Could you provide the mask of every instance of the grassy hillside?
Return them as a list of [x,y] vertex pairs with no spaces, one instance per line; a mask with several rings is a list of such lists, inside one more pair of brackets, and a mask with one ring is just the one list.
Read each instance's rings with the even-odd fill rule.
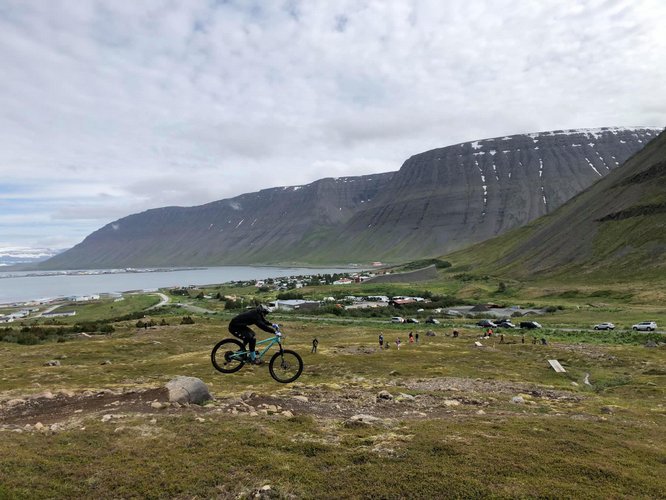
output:
[[[0,431],[4,447],[14,452],[0,455],[0,498],[251,498],[266,486],[262,498],[333,498],[552,497],[601,498],[631,497],[658,498],[666,488],[663,474],[666,383],[663,348],[648,349],[639,344],[616,345],[609,336],[600,344],[580,344],[580,337],[568,341],[551,339],[548,346],[521,343],[518,335],[508,336],[506,345],[480,339],[477,328],[461,327],[461,338],[450,338],[450,326],[434,326],[437,336],[427,338],[422,327],[418,345],[405,343],[399,351],[393,342],[399,335],[404,341],[411,326],[346,321],[283,320],[287,345],[303,354],[306,369],[297,383],[284,386],[273,382],[265,367],[245,367],[238,374],[224,375],[213,371],[208,358],[212,345],[225,335],[226,320],[196,315],[194,325],[178,325],[178,316],[165,316],[170,325],[138,330],[132,322],[117,323],[114,335],[29,347],[4,343],[0,348]],[[216,399],[203,407],[169,405],[161,388],[176,375],[196,376],[206,383]],[[389,350],[376,349],[379,331],[392,343]],[[557,375],[546,360],[558,359],[568,371]],[[320,339],[318,354],[309,353],[312,337]],[[60,366],[44,366],[50,359],[60,360]]]

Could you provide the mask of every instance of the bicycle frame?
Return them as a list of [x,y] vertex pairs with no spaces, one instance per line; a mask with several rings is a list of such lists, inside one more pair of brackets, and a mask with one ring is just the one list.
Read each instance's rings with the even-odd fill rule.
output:
[[[255,349],[264,344],[268,344],[263,350],[259,350],[259,354],[257,356],[260,360],[275,344],[279,344],[280,350],[282,352],[282,333],[277,334],[264,340],[257,341],[255,345]],[[236,352],[230,357],[236,359],[244,356],[250,352],[245,349],[236,351]]]

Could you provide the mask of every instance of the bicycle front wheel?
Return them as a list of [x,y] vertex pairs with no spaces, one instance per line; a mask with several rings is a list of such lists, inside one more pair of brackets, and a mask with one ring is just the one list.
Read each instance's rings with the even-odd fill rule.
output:
[[240,341],[233,339],[225,339],[216,344],[211,353],[211,360],[214,368],[223,373],[233,373],[241,369],[244,364],[243,358],[238,353],[238,351],[243,351],[243,345]]
[[303,370],[303,361],[299,354],[290,350],[283,350],[273,355],[269,363],[269,371],[272,377],[277,381],[281,383],[289,383],[295,381],[301,374]]

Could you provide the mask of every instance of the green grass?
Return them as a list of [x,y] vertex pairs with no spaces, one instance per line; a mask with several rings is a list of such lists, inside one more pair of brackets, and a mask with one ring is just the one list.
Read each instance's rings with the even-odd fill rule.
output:
[[[169,324],[140,330],[134,320],[116,321],[114,334],[29,346],[0,342],[0,402],[61,391],[137,390],[160,387],[179,374],[202,379],[217,400],[210,406],[157,413],[125,413],[113,406],[97,414],[72,414],[76,424],[58,431],[0,430],[3,448],[13,452],[0,454],[0,498],[248,498],[257,489],[269,484],[276,498],[407,498],[480,497],[659,498],[665,490],[666,347],[646,348],[646,339],[665,340],[658,334],[583,331],[596,323],[610,320],[623,327],[643,319],[654,319],[664,326],[663,291],[636,283],[626,286],[607,283],[602,286],[556,282],[538,284],[506,281],[506,292],[498,293],[499,278],[467,275],[460,271],[442,271],[442,280],[433,283],[397,285],[355,285],[344,288],[344,294],[421,295],[426,291],[482,301],[554,306],[554,313],[534,318],[546,327],[538,331],[504,331],[506,344],[499,344],[499,336],[485,340],[471,318],[444,319],[441,325],[387,323],[392,311],[381,318],[308,317],[295,314],[273,314],[271,319],[283,325],[286,346],[303,354],[305,371],[296,384],[278,385],[264,368],[247,368],[229,376],[215,372],[209,361],[210,349],[225,336],[232,312],[223,310],[218,300],[187,299],[190,304],[217,311],[214,315],[197,314],[172,306],[146,312],[155,322]],[[294,416],[230,414],[219,405],[248,391],[285,402],[294,394],[303,394],[315,402],[331,401],[324,413],[297,412]],[[416,396],[426,402],[418,411],[408,402],[394,404],[395,414],[374,425],[352,425],[334,409],[372,400],[382,390]],[[77,315],[66,322],[106,320],[141,311],[157,302],[156,296],[133,295],[120,302],[103,301],[77,306]],[[208,286],[205,290],[263,299],[271,298],[252,287]],[[568,372],[559,375],[550,368],[548,359],[558,359]],[[340,288],[316,287],[302,293],[329,295]],[[376,349],[380,331],[391,345],[389,351]],[[408,331],[420,332],[420,345],[407,344]],[[532,345],[532,335],[548,338],[548,345]],[[319,338],[319,354],[309,353],[313,337]],[[196,320],[194,325],[179,325],[185,314]],[[101,414],[121,414],[104,423]],[[453,327],[461,332],[461,338],[449,337]],[[397,351],[394,341],[399,335],[404,346]],[[61,366],[44,366],[55,358]],[[356,412],[373,412],[373,404]],[[525,404],[511,402],[519,394]],[[437,336],[424,335],[431,328]]]
[[[314,399],[325,395],[345,404],[350,394],[374,396],[381,390],[433,398],[433,417],[421,418],[406,413],[372,426],[349,426],[342,417],[301,414],[292,417],[232,415],[212,409],[201,413],[188,409],[156,415],[131,414],[102,423],[100,416],[84,418],[76,427],[57,432],[2,432],[3,448],[15,450],[0,457],[3,476],[0,497],[19,498],[194,498],[236,498],[268,484],[280,498],[388,498],[495,497],[658,498],[666,487],[662,472],[665,463],[666,371],[663,349],[613,343],[610,332],[606,343],[585,345],[576,338],[561,340],[549,336],[550,346],[520,344],[518,335],[506,338],[516,344],[500,345],[497,340],[482,340],[486,347],[474,348],[480,330],[463,327],[461,339],[448,338],[449,327],[435,327],[437,337],[425,337],[425,326],[285,320],[286,346],[302,353],[307,367],[296,385],[283,386],[275,383],[264,369],[245,368],[232,376],[214,372],[207,356],[216,341],[226,336],[226,320],[197,317],[194,325],[177,325],[177,315],[166,318],[171,326],[137,330],[130,321],[117,325],[113,336],[36,346],[0,345],[0,393],[3,399],[66,389],[73,391],[159,387],[177,375],[200,377],[218,399],[231,398],[249,390],[264,396],[286,397],[294,391]],[[398,335],[405,341],[410,328],[420,332],[420,345],[405,344],[398,351],[392,343]],[[462,390],[444,391],[426,384],[460,380]],[[558,358],[568,371],[557,375],[546,362]],[[391,344],[389,351],[375,349],[380,330]],[[459,398],[463,403],[450,409],[441,406],[441,398]],[[522,392],[528,404],[512,405],[511,397]],[[309,354],[312,337],[319,338],[319,354]],[[45,367],[44,361],[59,358],[61,367]],[[592,388],[582,383],[588,373]],[[559,390],[552,398],[539,395]]]

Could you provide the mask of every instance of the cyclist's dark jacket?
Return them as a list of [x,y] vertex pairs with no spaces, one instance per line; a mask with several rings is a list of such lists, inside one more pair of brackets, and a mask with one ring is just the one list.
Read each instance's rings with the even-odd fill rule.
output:
[[229,331],[233,333],[244,330],[250,325],[254,325],[269,333],[275,333],[275,331],[271,324],[267,322],[265,316],[255,309],[252,309],[235,316],[231,321],[229,325]]

